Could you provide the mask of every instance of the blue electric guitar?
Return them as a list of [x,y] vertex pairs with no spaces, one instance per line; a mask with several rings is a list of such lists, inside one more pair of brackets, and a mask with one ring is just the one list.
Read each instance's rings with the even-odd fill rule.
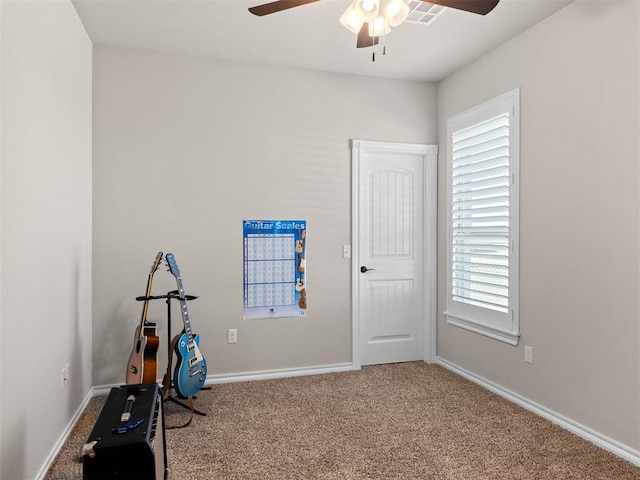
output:
[[174,387],[179,396],[186,398],[194,395],[199,392],[204,384],[206,378],[207,370],[206,362],[199,349],[199,335],[193,335],[191,328],[183,284],[179,269],[172,253],[166,253],[165,259],[170,272],[176,278],[182,315],[184,324],[184,331],[177,340],[175,344],[175,350],[177,357],[173,380]]

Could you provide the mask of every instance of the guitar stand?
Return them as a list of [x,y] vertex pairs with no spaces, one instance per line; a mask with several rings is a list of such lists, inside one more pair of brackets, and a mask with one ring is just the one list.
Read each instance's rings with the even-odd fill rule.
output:
[[[171,348],[171,298],[182,300],[177,289],[167,293],[167,295],[162,297],[166,298],[167,308],[167,334],[168,350],[172,349]],[[179,400],[179,397],[170,395],[170,392],[167,396],[166,400],[176,404],[188,410],[192,410],[190,406]],[[189,301],[199,298],[197,296],[185,295],[184,300]],[[194,413],[205,417],[207,414],[197,409],[193,408]],[[173,380],[172,377],[169,381],[169,393],[173,388]],[[203,386],[200,390],[210,390],[211,387]],[[193,395],[194,401],[197,397],[197,395]],[[171,367],[169,366],[169,372]]]
[[[171,344],[172,340],[171,333],[171,298],[181,300],[178,290],[172,290],[165,295],[155,296],[142,296],[136,297],[136,301],[146,301],[151,300],[166,299],[167,307],[167,334],[168,354],[168,358],[171,358]],[[164,401],[168,401],[176,404],[188,410],[192,410],[190,406],[181,401],[178,396],[172,396],[169,392],[164,400]],[[189,301],[199,298],[197,296],[185,295],[184,300]],[[207,414],[197,409],[193,408],[194,413],[205,417]],[[173,390],[173,378],[169,378],[169,384],[168,391]],[[203,386],[200,390],[209,390],[212,388],[208,386]],[[171,372],[171,365],[169,365],[168,371]],[[192,398],[197,399],[196,394]]]

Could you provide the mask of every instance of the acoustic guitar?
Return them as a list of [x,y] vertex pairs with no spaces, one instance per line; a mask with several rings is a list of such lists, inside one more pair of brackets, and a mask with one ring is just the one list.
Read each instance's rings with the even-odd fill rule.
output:
[[173,383],[174,388],[179,396],[186,398],[195,395],[202,387],[206,379],[207,369],[207,364],[199,348],[199,335],[194,335],[191,328],[184,287],[179,268],[172,253],[167,253],[165,259],[170,272],[176,279],[179,294],[179,298],[184,326],[184,331],[175,342],[174,349],[177,355],[177,362],[174,370]]
[[155,323],[148,323],[147,318],[149,303],[149,298],[151,294],[153,277],[159,266],[162,260],[163,252],[159,251],[156,256],[148,276],[145,298],[140,323],[136,328],[134,335],[134,345],[128,361],[126,375],[126,383],[131,384],[154,383],[157,381],[157,353],[160,342],[160,338],[157,335]]

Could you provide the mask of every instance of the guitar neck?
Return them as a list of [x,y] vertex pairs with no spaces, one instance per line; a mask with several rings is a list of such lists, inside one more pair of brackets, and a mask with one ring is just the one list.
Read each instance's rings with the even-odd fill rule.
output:
[[181,310],[184,326],[185,331],[189,345],[192,346],[194,341],[190,323],[189,315],[187,305],[186,296],[181,276],[176,278],[179,293],[179,297],[181,308]]
[[147,319],[149,305],[149,301],[148,297],[151,295],[152,289],[153,273],[150,273],[148,277],[147,285],[146,289],[145,298],[143,305],[142,313],[140,323],[140,337],[142,338],[144,335],[144,325]]
[[144,335],[144,328],[146,321],[148,312],[149,302],[149,298],[151,294],[152,290],[152,286],[153,278],[155,271],[156,271],[163,256],[163,252],[159,251],[157,254],[148,276],[145,298],[143,305],[142,313],[141,317],[139,331],[140,329],[140,339],[142,339]]

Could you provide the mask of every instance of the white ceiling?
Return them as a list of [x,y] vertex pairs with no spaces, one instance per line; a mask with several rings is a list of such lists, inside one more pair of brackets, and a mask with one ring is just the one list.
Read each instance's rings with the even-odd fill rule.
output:
[[572,0],[503,0],[486,17],[447,8],[431,25],[405,23],[395,28],[386,37],[387,54],[382,57],[380,48],[376,47],[376,61],[372,62],[372,48],[356,49],[356,37],[337,21],[351,0],[323,0],[259,18],[249,13],[248,7],[267,2],[259,0],[72,0],[94,44],[185,54],[381,77],[437,82],[471,61],[481,56],[566,5]]

